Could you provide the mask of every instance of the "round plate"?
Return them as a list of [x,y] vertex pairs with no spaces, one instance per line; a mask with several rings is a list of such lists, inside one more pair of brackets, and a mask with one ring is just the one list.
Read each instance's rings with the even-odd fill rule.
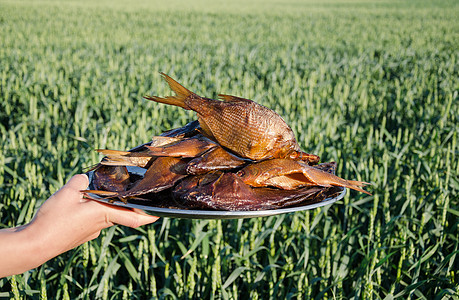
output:
[[[165,208],[129,203],[126,204],[120,201],[118,201],[111,203],[106,199],[94,194],[89,194],[93,199],[104,203],[121,207],[141,209],[152,215],[160,217],[165,217],[191,219],[237,219],[262,217],[308,210],[331,204],[343,198],[346,193],[346,188],[342,188],[342,191],[335,197],[326,199],[320,202],[293,207],[268,210],[246,211],[228,211],[206,210],[179,209],[169,208]],[[144,169],[133,167],[128,167],[128,170],[132,173],[140,174],[145,172]],[[93,172],[87,174],[91,183]]]

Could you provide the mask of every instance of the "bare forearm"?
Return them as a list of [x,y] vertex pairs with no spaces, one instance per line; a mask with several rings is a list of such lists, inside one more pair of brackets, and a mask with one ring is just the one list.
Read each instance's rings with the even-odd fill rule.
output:
[[3,277],[22,273],[38,266],[45,262],[52,257],[50,253],[43,253],[36,237],[34,237],[31,230],[25,226],[0,230],[0,278]]
[[75,175],[70,181],[42,205],[31,222],[27,225],[14,228],[0,230],[0,277],[21,273],[38,266],[52,258],[99,236],[101,230],[115,224],[135,227],[155,222],[159,218],[146,214],[142,211],[116,207],[84,199],[79,191],[88,187],[88,178],[84,175]]

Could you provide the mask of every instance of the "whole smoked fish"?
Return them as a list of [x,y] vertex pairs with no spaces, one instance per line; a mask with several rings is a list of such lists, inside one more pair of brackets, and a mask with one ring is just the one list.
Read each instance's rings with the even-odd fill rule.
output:
[[198,120],[204,134],[241,157],[250,159],[255,161],[274,158],[287,158],[304,161],[314,165],[320,160],[317,155],[309,154],[301,151],[292,130],[284,120],[274,111],[251,100],[228,95],[219,95],[222,101],[202,97],[188,90],[166,74],[161,73],[163,77],[176,95],[167,97],[145,96],[146,99],[162,103],[178,106],[188,110],[194,110],[198,116]]

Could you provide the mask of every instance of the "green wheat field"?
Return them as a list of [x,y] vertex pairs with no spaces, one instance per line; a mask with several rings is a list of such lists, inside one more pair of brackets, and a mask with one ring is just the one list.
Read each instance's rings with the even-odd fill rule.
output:
[[135,229],[117,226],[104,230],[100,237],[23,274],[0,279],[0,299],[390,299],[459,299],[459,140],[459,1],[371,1],[367,0],[285,1],[184,1],[107,1],[0,1],[0,229],[29,223],[38,207],[73,175],[81,172],[101,159],[95,148],[126,150],[148,141],[152,136],[195,120],[195,113],[141,99],[145,95],[171,95],[159,72],[165,72],[196,93],[211,98],[221,92],[252,99],[278,112],[291,126],[303,151],[320,155],[323,161],[338,161],[337,176],[371,182],[371,196],[349,190],[345,198],[332,205],[308,211],[271,217],[237,220],[192,220],[163,218],[154,224]]

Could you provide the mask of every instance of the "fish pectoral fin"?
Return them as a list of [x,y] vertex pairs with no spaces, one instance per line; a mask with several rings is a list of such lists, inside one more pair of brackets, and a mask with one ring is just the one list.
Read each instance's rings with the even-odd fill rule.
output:
[[202,117],[198,116],[198,120],[201,128],[200,132],[205,136],[210,139],[214,141],[217,141],[211,130]]
[[246,102],[250,103],[254,102],[252,100],[239,97],[235,96],[222,94],[218,94],[219,99],[223,100],[225,102]]
[[251,140],[247,145],[246,150],[247,148],[247,153],[251,155],[248,157],[263,157],[264,159],[268,159],[272,157],[270,148],[264,141],[260,142],[260,141]]

